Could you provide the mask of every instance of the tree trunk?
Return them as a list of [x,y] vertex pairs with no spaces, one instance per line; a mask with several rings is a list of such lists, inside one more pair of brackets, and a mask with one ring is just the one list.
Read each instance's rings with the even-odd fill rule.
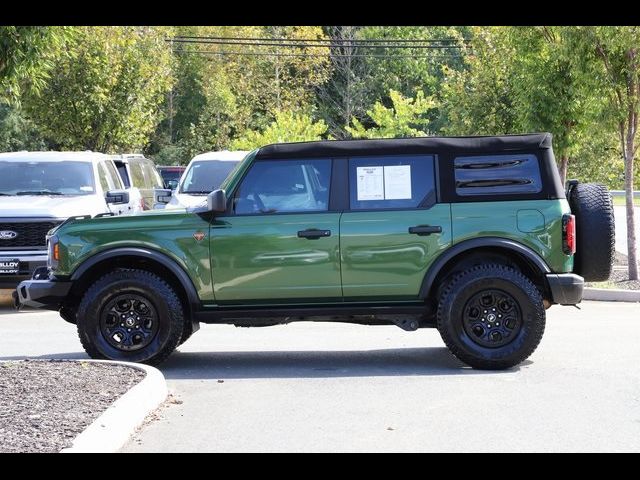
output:
[[174,113],[173,103],[174,91],[173,87],[168,94],[168,119],[169,141],[171,143],[175,142],[174,141],[173,129]]
[[562,185],[565,185],[566,181],[568,167],[569,159],[567,155],[562,155],[561,158],[559,169],[560,178],[561,178]]
[[635,214],[633,201],[634,187],[634,167],[634,153],[635,149],[634,140],[633,122],[629,123],[627,133],[625,159],[625,189],[626,207],[627,229],[628,257],[629,280],[638,280],[637,248],[635,230]]

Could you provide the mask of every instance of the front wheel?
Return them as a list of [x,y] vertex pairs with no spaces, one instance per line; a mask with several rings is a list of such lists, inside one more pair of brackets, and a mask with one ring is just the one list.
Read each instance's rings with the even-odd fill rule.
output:
[[104,275],[89,288],[83,297],[77,311],[77,327],[80,340],[87,353],[93,358],[135,362],[157,365],[167,358],[175,349],[180,341],[184,323],[184,315],[182,305],[174,290],[158,276],[150,272],[138,270],[117,270]]
[[477,369],[505,369],[515,366],[527,358],[534,352],[542,337],[545,326],[545,311],[541,294],[533,283],[519,271],[503,265],[493,264],[477,266],[464,271],[455,276],[445,288],[439,302],[437,316],[438,329],[444,342],[452,353],[463,362]]

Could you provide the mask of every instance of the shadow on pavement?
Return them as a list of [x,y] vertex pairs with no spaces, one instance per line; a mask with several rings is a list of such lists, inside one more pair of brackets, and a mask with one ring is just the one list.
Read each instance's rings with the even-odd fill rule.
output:
[[[385,376],[412,376],[502,374],[517,371],[518,367],[505,371],[483,371],[471,369],[452,356],[446,348],[412,348],[354,351],[281,351],[245,352],[175,352],[159,367],[167,379],[225,379],[256,378],[309,378],[340,377]],[[520,366],[529,365],[531,361],[524,361]]]
[[[270,378],[306,378],[412,376],[462,375],[498,375],[516,372],[520,367],[532,364],[529,360],[512,369],[504,371],[485,371],[471,369],[452,356],[445,347],[440,348],[413,348],[360,351],[287,351],[237,352],[174,352],[159,368],[168,380],[194,380]],[[47,355],[0,357],[0,360],[43,359],[88,359],[87,353],[81,352],[70,352]]]

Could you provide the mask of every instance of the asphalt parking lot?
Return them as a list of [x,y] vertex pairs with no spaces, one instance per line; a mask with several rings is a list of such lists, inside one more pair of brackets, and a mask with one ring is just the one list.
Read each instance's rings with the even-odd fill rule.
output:
[[[449,355],[435,330],[405,332],[396,327],[369,327],[353,325],[301,323],[275,327],[250,329],[205,325],[161,367],[175,398],[182,402],[163,408],[159,419],[147,424],[122,450],[127,452],[242,451],[640,451],[640,304],[583,302],[582,310],[557,306],[548,311],[547,331],[537,351],[521,367],[505,372],[471,371]],[[29,357],[56,358],[86,358],[72,327],[54,313],[34,311],[16,313],[0,311],[0,360]]]

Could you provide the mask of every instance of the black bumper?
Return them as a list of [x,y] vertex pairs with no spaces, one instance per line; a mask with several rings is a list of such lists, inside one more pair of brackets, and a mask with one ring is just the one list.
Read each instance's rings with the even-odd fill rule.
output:
[[564,305],[575,305],[581,302],[582,300],[584,285],[584,280],[581,276],[571,273],[567,273],[565,274],[547,274],[546,277],[551,291],[553,303]]
[[20,283],[17,288],[18,300],[19,304],[35,308],[53,310],[58,310],[65,299],[71,288],[73,282],[67,282],[48,280],[25,280]]

